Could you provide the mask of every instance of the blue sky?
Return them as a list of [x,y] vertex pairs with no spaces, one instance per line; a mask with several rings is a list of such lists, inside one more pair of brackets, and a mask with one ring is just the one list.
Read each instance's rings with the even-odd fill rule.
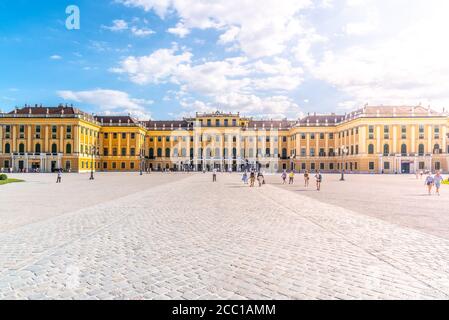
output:
[[[171,119],[191,115],[196,111],[222,110],[240,112],[248,116],[278,118],[285,117],[294,118],[308,112],[345,112],[366,104],[428,104],[438,109],[449,106],[449,50],[445,33],[449,26],[444,15],[449,8],[445,0],[398,0],[393,2],[380,0],[262,0],[214,0],[104,0],[100,1],[76,0],[49,0],[45,1],[3,0],[0,5],[0,110],[6,111],[25,104],[56,105],[60,103],[71,103],[89,112],[100,114],[132,114],[140,118]],[[70,5],[79,6],[81,26],[79,30],[67,30],[65,8]]]

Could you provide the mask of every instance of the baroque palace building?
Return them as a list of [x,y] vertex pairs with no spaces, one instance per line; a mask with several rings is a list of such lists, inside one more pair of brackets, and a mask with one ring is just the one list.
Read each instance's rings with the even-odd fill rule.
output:
[[252,167],[271,172],[286,170],[336,172],[343,170],[358,173],[412,173],[422,170],[449,172],[449,114],[418,106],[387,107],[383,106],[367,106],[345,115],[328,114],[324,115],[310,114],[298,120],[257,120],[230,113],[197,113],[195,117],[176,121],[140,121],[129,116],[101,116],[88,114],[72,106],[44,107],[35,105],[16,109],[8,113],[0,113],[0,167],[16,171],[28,171],[51,172],[60,168],[70,172],[115,171],[163,170],[210,170],[214,168],[239,171]]

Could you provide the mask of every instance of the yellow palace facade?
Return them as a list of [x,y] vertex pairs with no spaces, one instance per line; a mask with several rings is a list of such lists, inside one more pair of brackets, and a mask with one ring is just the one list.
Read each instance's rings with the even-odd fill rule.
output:
[[383,106],[366,106],[345,115],[330,114],[326,115],[309,114],[301,119],[291,120],[257,120],[230,113],[197,113],[194,117],[176,121],[140,121],[129,116],[96,116],[88,114],[72,106],[45,107],[34,105],[16,109],[7,113],[0,113],[0,168],[17,172],[50,172],[60,169],[70,172],[111,171],[143,171],[150,170],[198,171],[214,169],[240,171],[254,167],[269,172],[279,172],[283,170],[336,172],[373,173],[412,173],[423,170],[449,172],[449,114],[418,106],[387,107]]

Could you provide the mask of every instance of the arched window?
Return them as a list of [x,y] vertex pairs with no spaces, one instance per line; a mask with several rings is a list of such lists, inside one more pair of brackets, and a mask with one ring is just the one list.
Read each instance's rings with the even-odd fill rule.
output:
[[66,146],[66,154],[71,154],[72,153],[72,149],[71,144],[68,143]]
[[401,154],[403,155],[407,155],[407,146],[406,144],[402,144],[401,149]]
[[389,146],[390,145],[386,144],[384,146],[384,155],[387,156],[389,155],[390,151],[389,152],[390,148],[389,150]]
[[5,145],[5,152],[6,154],[11,153],[11,150],[10,145],[11,144],[7,143]]
[[166,148],[165,151],[165,157],[169,158],[170,156],[170,148]]
[[235,159],[237,156],[237,149],[235,148],[233,148],[233,158]]
[[368,154],[374,154],[374,145],[372,144],[371,143],[368,147]]
[[35,146],[35,153],[41,153],[41,146],[38,142]]
[[155,149],[151,148],[149,150],[149,156],[150,158],[154,158],[154,150]]
[[424,144],[420,144],[419,146],[419,150],[418,151],[420,156],[423,156],[425,152],[425,149]]
[[266,148],[266,153],[265,151],[266,156],[270,156],[271,152],[270,148]]
[[23,143],[22,142],[19,146],[19,153],[24,153],[25,151],[25,147]]
[[159,148],[157,150],[157,157],[162,157],[162,150],[163,149]]
[[52,148],[50,149],[53,151],[50,151],[54,154],[57,153],[57,146],[54,142],[54,144],[52,144]]
[[440,152],[440,146],[439,144],[435,144],[434,146],[433,153],[435,154],[439,154]]
[[287,150],[288,149],[284,148],[282,150],[282,158],[285,158],[283,159],[287,158]]

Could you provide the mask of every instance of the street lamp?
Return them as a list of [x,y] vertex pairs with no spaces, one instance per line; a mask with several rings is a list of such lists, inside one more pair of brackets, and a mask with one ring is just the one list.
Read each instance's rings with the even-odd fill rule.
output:
[[91,171],[90,180],[94,180],[94,156],[96,152],[96,148],[97,147],[93,146],[91,148],[91,156],[92,154],[91,161]]
[[142,177],[143,173],[143,159],[142,148],[140,151],[140,174]]
[[341,163],[341,177],[340,181],[345,181],[344,174],[345,170],[344,169],[344,157],[349,151],[347,147],[343,146],[342,145],[341,152],[342,156]]

